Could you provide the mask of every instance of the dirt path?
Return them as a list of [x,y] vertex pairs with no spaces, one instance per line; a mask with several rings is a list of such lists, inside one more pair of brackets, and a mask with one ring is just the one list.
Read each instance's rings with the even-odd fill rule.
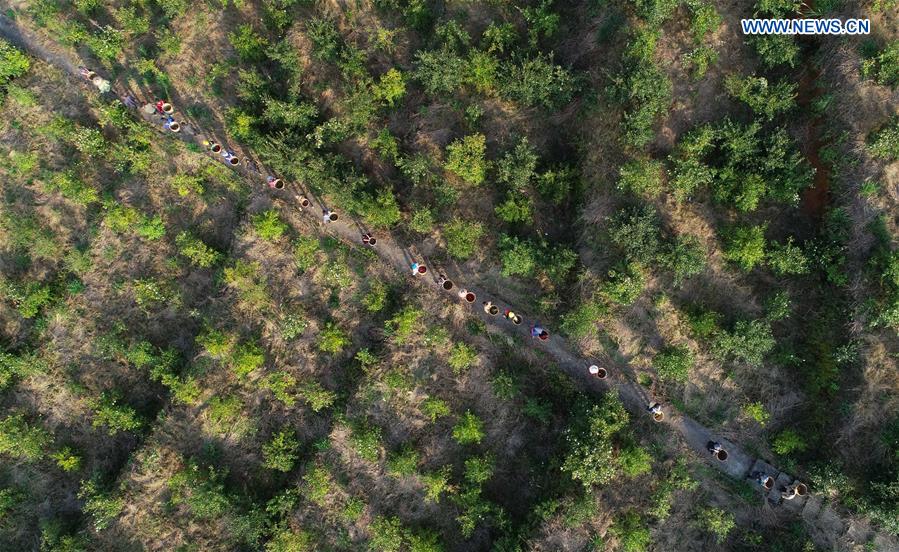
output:
[[[491,333],[511,335],[523,344],[543,349],[585,392],[594,393],[616,390],[627,408],[634,416],[648,416],[647,404],[651,399],[644,390],[624,376],[626,367],[619,361],[608,357],[589,361],[573,353],[572,349],[561,336],[554,335],[546,342],[531,338],[529,322],[534,319],[516,310],[526,320],[519,326],[514,325],[502,318],[502,311],[513,306],[496,301],[500,315],[491,316],[480,306],[483,301],[494,300],[488,290],[465,286],[463,279],[450,268],[439,270],[456,284],[450,292],[444,292],[437,284],[437,268],[431,266],[425,275],[413,276],[410,266],[412,262],[427,263],[427,259],[390,236],[377,235],[378,241],[375,250],[381,258],[418,285],[431,288],[431,292],[459,302],[457,291],[464,287],[477,296],[472,306],[473,313],[482,319]],[[894,536],[874,532],[865,522],[841,516],[821,498],[813,495],[782,502],[777,487],[792,483],[793,477],[752,456],[730,441],[688,417],[679,414],[666,405],[663,425],[679,433],[690,448],[716,468],[737,480],[746,480],[753,471],[763,471],[776,479],[779,485],[767,496],[770,503],[801,516],[816,544],[830,549],[847,550],[870,543],[874,550],[899,551],[899,545]],[[86,87],[92,86],[79,75],[78,63],[4,15],[0,15],[0,36],[70,74],[73,80]],[[360,225],[345,215],[328,224],[322,221],[322,206],[314,203],[301,212],[318,220],[323,232],[336,236],[350,243],[361,244]],[[232,167],[258,186],[258,193],[268,193],[265,183],[266,169],[260,167],[260,173],[255,173],[242,166]],[[271,192],[274,198],[300,208],[295,195],[304,193],[296,187],[287,186],[284,190]],[[719,442],[729,454],[725,462],[714,460],[706,448],[709,441]],[[171,136],[202,145],[206,138],[201,132],[186,128],[183,132]],[[594,362],[609,368],[609,378],[601,380],[589,374],[586,367]],[[161,132],[157,115],[149,115],[139,112]]]

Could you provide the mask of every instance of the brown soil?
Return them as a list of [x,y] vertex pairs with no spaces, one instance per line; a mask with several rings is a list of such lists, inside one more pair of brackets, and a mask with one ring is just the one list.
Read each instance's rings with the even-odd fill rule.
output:
[[[815,171],[812,187],[805,189],[802,194],[802,207],[806,213],[816,218],[821,218],[830,200],[830,170],[822,161],[820,157],[820,150],[827,145],[827,141],[823,136],[823,126],[824,120],[821,115],[815,115],[809,121],[805,129],[805,138],[801,145],[804,155]],[[803,75],[799,82],[797,103],[804,112],[810,112],[813,108],[813,103],[822,93],[822,89],[818,84],[818,80],[821,74],[820,69],[810,68]]]

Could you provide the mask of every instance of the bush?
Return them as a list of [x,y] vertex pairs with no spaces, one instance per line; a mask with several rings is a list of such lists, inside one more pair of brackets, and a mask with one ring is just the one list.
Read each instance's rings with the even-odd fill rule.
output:
[[725,239],[723,255],[726,260],[733,262],[739,266],[745,271],[750,271],[765,258],[765,236],[766,224],[757,226],[737,226],[730,229],[725,233]]
[[176,244],[181,255],[187,258],[196,266],[203,268],[208,268],[218,263],[223,258],[222,254],[208,246],[189,232],[183,230],[176,238]]
[[776,435],[773,440],[771,446],[773,451],[777,454],[783,456],[790,455],[795,452],[803,452],[808,446],[805,440],[799,433],[792,429],[785,429]]
[[502,266],[501,274],[507,278],[515,275],[527,277],[533,276],[536,270],[538,253],[532,243],[528,241],[521,240],[515,237],[503,234],[500,238],[499,242],[500,258]]
[[528,223],[532,222],[533,210],[532,202],[529,197],[520,192],[512,191],[507,194],[506,200],[495,208],[495,212],[498,218],[503,221],[509,223]]
[[113,436],[122,431],[132,431],[140,429],[143,424],[135,409],[127,405],[119,405],[119,398],[113,393],[105,392],[97,399],[88,401],[89,406],[94,412],[92,427],[98,427],[105,426],[109,435]]
[[534,57],[526,58],[518,62],[504,64],[500,74],[500,94],[527,107],[541,106],[550,109],[556,109],[568,103],[571,99],[576,89],[575,79],[571,72],[562,67],[552,63],[552,58],[541,53]]
[[[895,87],[899,86],[899,40],[886,45],[879,53],[863,61],[862,72],[865,77],[873,80],[881,85]],[[2,82],[2,77],[0,77],[0,82]]]
[[332,354],[339,354],[351,341],[347,333],[342,330],[332,322],[328,322],[320,333],[317,346],[320,351]]
[[538,160],[538,156],[532,145],[528,142],[526,138],[522,138],[513,149],[504,155],[497,163],[497,179],[501,182],[510,186],[513,190],[522,191],[526,189],[534,175]]
[[356,424],[351,429],[351,433],[350,440],[353,448],[360,457],[370,462],[377,462],[379,458],[381,447],[381,428],[364,424]]
[[432,397],[429,397],[422,402],[421,409],[422,413],[428,417],[434,423],[438,418],[447,416],[452,412],[446,402],[440,399]]
[[453,257],[462,260],[468,259],[478,251],[478,243],[484,233],[484,227],[481,223],[465,221],[457,218],[445,226],[443,233],[446,244],[447,253]]
[[284,472],[289,472],[293,467],[298,455],[299,443],[293,430],[285,429],[273,435],[272,439],[262,447],[262,452],[264,459],[264,466],[271,469]]
[[414,77],[421,82],[426,92],[433,95],[438,94],[451,94],[460,89],[466,80],[468,74],[466,61],[450,49],[445,48],[440,50],[428,51],[419,50],[416,54]]
[[899,159],[899,118],[895,118],[886,125],[874,132],[869,136],[867,147],[872,156],[890,161]]
[[0,39],[0,87],[4,87],[13,79],[23,75],[30,69],[30,62],[27,56],[22,52],[4,40]]
[[302,492],[305,497],[316,505],[324,506],[329,493],[331,492],[331,485],[332,481],[329,471],[322,465],[316,464],[309,469],[303,476]]
[[793,36],[785,35],[756,35],[750,37],[750,41],[756,50],[763,65],[767,68],[773,68],[783,64],[787,65],[791,68],[795,67],[798,61],[800,49],[798,44]]
[[372,522],[369,528],[369,549],[373,552],[399,552],[403,545],[403,538],[402,525],[397,517],[386,518],[378,515]]
[[646,205],[642,207],[624,210],[613,217],[609,224],[609,236],[613,244],[630,260],[645,266],[650,266],[656,261],[660,248],[660,232],[657,212],[653,207]]
[[810,268],[808,259],[802,249],[794,244],[793,238],[789,237],[786,243],[772,242],[769,250],[767,254],[767,263],[774,273],[781,276],[786,275],[800,275],[809,273]]
[[100,532],[107,528],[110,522],[120,514],[124,507],[124,499],[116,496],[108,492],[101,491],[100,487],[94,480],[82,481],[80,489],[78,493],[78,498],[85,501],[83,508],[84,512],[88,514],[92,517],[95,531]]
[[753,112],[770,121],[777,115],[788,111],[794,107],[794,100],[797,94],[797,84],[782,81],[770,87],[766,78],[751,76],[742,78],[736,75],[729,75],[725,81],[725,88],[731,96],[742,101],[748,105]]
[[367,222],[372,226],[376,228],[388,228],[399,222],[402,218],[399,205],[393,192],[388,188],[384,188],[373,198],[367,199],[363,206],[363,214]]
[[385,323],[385,332],[392,337],[397,344],[403,344],[407,342],[411,336],[419,330],[419,320],[423,316],[424,312],[411,305],[405,307]]
[[677,236],[668,253],[663,260],[663,265],[674,273],[674,286],[679,286],[687,279],[700,274],[706,270],[707,264],[707,251],[698,237],[691,235],[682,234]]
[[629,510],[622,516],[616,519],[609,532],[619,540],[619,549],[623,552],[641,552],[645,551],[651,542],[651,535],[648,527],[645,526],[639,514],[633,510]]
[[653,366],[661,378],[669,381],[680,382],[682,383],[687,381],[694,363],[694,358],[693,354],[687,346],[683,345],[667,347],[657,354],[653,360]]
[[295,392],[296,378],[290,373],[286,371],[277,371],[269,374],[264,378],[260,384],[261,388],[269,390],[275,397],[278,400],[288,407],[292,407],[296,402]]
[[387,462],[387,469],[390,474],[396,477],[410,476],[416,473],[417,467],[420,461],[420,455],[415,449],[409,446],[404,446],[400,451],[389,455]]
[[461,445],[472,444],[477,444],[481,442],[485,435],[483,422],[474,414],[470,411],[466,411],[454,427],[452,431],[453,438]]
[[482,134],[475,134],[456,140],[447,146],[447,160],[444,166],[448,170],[470,185],[480,185],[485,179],[487,164],[485,157],[486,147],[486,137]]
[[723,543],[727,538],[730,533],[736,526],[733,514],[729,513],[717,508],[708,507],[702,509],[698,515],[697,521],[699,528],[712,534],[719,544]]
[[171,178],[170,183],[172,187],[176,190],[179,196],[184,197],[192,193],[199,195],[204,194],[203,178],[199,176],[186,174],[177,174]]
[[261,239],[271,241],[277,241],[287,231],[288,227],[281,219],[276,209],[270,209],[252,216],[252,222],[254,229]]
[[579,481],[586,487],[609,482],[615,476],[618,465],[611,438],[628,424],[629,417],[616,393],[608,393],[601,398],[599,402],[574,418],[572,425],[566,430],[565,435],[568,451],[562,465],[562,470],[570,474],[573,480]]
[[619,461],[622,471],[626,477],[632,478],[647,474],[652,470],[652,457],[646,449],[636,446],[629,446],[622,449],[619,454]]
[[226,494],[223,481],[224,475],[211,468],[203,469],[193,463],[188,463],[185,468],[172,476],[168,482],[171,504],[186,506],[195,519],[204,520],[216,519],[221,517],[232,508],[231,498]]
[[765,300],[764,304],[765,312],[765,316],[768,321],[775,322],[787,318],[791,313],[791,302],[789,294],[786,290],[779,290]]
[[243,61],[250,62],[257,62],[265,59],[265,50],[268,44],[267,40],[257,34],[249,24],[243,24],[238,27],[236,31],[229,33],[228,38],[238,55]]
[[406,77],[402,72],[394,68],[392,68],[381,76],[378,84],[373,87],[373,91],[376,98],[385,102],[392,108],[396,101],[400,99],[405,95],[406,89]]
[[722,331],[716,333],[713,348],[720,359],[733,358],[754,366],[760,366],[764,358],[776,345],[776,341],[773,336],[769,322],[760,320],[751,321],[737,321],[732,332]]
[[765,407],[763,403],[759,402],[753,402],[743,405],[741,411],[743,415],[753,420],[761,426],[764,427],[770,419],[770,414]]
[[576,339],[580,339],[597,336],[598,331],[597,325],[608,313],[607,308],[599,302],[593,301],[588,301],[579,305],[562,317],[561,329],[563,333]]
[[17,458],[30,461],[40,460],[43,456],[45,450],[52,441],[52,436],[43,427],[29,425],[22,414],[14,414],[6,417],[0,421],[0,454],[8,455]]
[[452,490],[452,486],[449,483],[449,479],[451,470],[451,466],[446,466],[436,471],[422,475],[421,478],[422,483],[425,488],[425,499],[427,502],[438,503],[441,495],[445,492]]
[[626,306],[633,304],[642,293],[645,285],[645,276],[643,268],[637,263],[630,263],[608,271],[608,279],[600,287],[599,294],[608,301],[617,305]]
[[663,164],[659,161],[648,158],[637,159],[626,163],[620,168],[619,173],[618,189],[640,195],[649,197],[653,197],[659,194],[662,190],[662,174]]
[[464,343],[458,343],[453,346],[448,361],[455,375],[460,375],[469,369],[477,359],[477,352],[471,347]]
[[311,380],[305,383],[301,386],[300,393],[308,404],[310,408],[314,412],[318,412],[333,405],[337,398],[336,393],[326,389],[317,381]]

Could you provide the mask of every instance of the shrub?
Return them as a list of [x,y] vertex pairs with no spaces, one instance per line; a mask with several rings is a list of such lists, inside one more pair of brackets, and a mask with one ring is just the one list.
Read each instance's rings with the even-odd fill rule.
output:
[[376,228],[387,228],[393,226],[401,220],[401,215],[400,208],[392,191],[388,188],[384,188],[373,198],[367,199],[363,207],[363,213],[367,222],[372,226]]
[[888,44],[879,52],[875,55],[863,61],[862,72],[865,77],[873,80],[881,85],[895,87],[899,86],[899,39]]
[[280,401],[287,407],[292,407],[296,402],[295,392],[296,380],[292,374],[286,371],[277,371],[267,375],[262,381],[260,385],[263,389],[267,389]]
[[753,420],[761,426],[764,427],[770,419],[770,414],[765,407],[763,403],[759,402],[753,402],[743,405],[741,411],[743,415]]
[[238,55],[243,61],[252,62],[262,61],[265,57],[265,50],[268,44],[267,40],[257,34],[249,24],[243,24],[238,27],[236,31],[229,33],[228,38]]
[[750,271],[758,264],[764,260],[765,254],[765,236],[766,224],[757,226],[737,226],[732,228],[725,233],[725,241],[723,254],[724,258],[736,264],[746,271]]
[[540,106],[550,109],[556,109],[568,103],[571,99],[576,89],[576,81],[570,71],[558,65],[554,65],[551,57],[539,52],[537,56],[526,58],[517,62],[504,64],[500,72],[499,85],[500,94],[527,107],[535,107]]
[[869,135],[867,147],[872,156],[890,161],[899,159],[899,118],[895,118],[886,125]]
[[362,297],[361,302],[368,312],[380,312],[387,306],[388,300],[388,287],[382,281],[376,280],[371,282],[367,293]]
[[311,543],[312,540],[308,533],[302,531],[296,532],[289,529],[280,529],[275,532],[271,539],[265,544],[265,552],[303,552],[314,549]]
[[13,79],[23,75],[30,69],[30,62],[27,56],[8,42],[4,40],[0,39],[0,87],[4,87]]
[[633,510],[629,510],[622,516],[616,519],[609,532],[619,540],[619,549],[623,552],[642,552],[646,550],[651,541],[651,535],[648,527],[645,526],[639,514]]
[[608,272],[608,278],[602,285],[599,291],[600,295],[608,301],[623,306],[627,306],[633,304],[642,293],[645,285],[645,275],[641,266],[636,263],[629,263],[629,264],[621,266]]
[[452,490],[449,480],[451,468],[450,466],[446,466],[436,471],[421,475],[422,484],[425,486],[425,498],[427,502],[438,503],[441,495],[445,492]]
[[485,157],[486,147],[486,137],[482,134],[473,134],[456,140],[447,146],[447,160],[444,167],[465,182],[471,185],[480,185],[485,179],[487,164]]
[[58,467],[65,472],[70,472],[79,470],[81,466],[81,457],[73,451],[74,450],[67,446],[50,455],[56,462]]
[[452,431],[453,438],[461,445],[472,444],[477,444],[481,442],[484,437],[484,431],[483,422],[474,414],[470,411],[466,411],[454,427]]
[[362,424],[355,424],[351,429],[351,433],[350,440],[353,448],[360,457],[370,462],[377,462],[380,454],[382,433],[379,427]]
[[687,279],[700,274],[706,270],[707,264],[707,253],[702,243],[697,236],[682,234],[677,236],[669,251],[663,259],[663,265],[674,273],[674,285],[679,286]]
[[196,266],[203,268],[208,268],[218,263],[222,258],[222,254],[210,247],[187,231],[182,231],[176,238],[176,244],[179,249],[180,254],[187,258]]
[[625,476],[632,478],[647,474],[652,470],[652,457],[646,449],[636,446],[628,446],[620,450],[618,461]]
[[694,363],[694,358],[693,354],[687,346],[683,345],[667,347],[657,354],[653,360],[653,366],[661,378],[670,381],[679,382],[683,383],[689,379],[689,375]]
[[723,543],[727,538],[730,533],[736,526],[733,514],[729,513],[717,508],[709,507],[702,509],[698,515],[697,521],[698,525],[701,529],[711,533],[719,544]]
[[432,211],[427,208],[421,208],[414,211],[409,222],[410,229],[421,234],[429,234],[432,232],[434,224],[434,217]]
[[770,121],[777,115],[788,111],[793,108],[797,92],[797,84],[784,81],[770,86],[766,78],[749,76],[742,78],[736,75],[730,75],[725,80],[725,88],[731,96],[745,103],[757,114]]
[[616,393],[610,393],[603,396],[598,403],[588,408],[585,413],[577,415],[574,422],[564,433],[568,451],[561,467],[562,471],[569,473],[573,480],[579,481],[587,488],[595,484],[603,484],[609,482],[615,476],[618,463],[614,455],[614,449],[611,437],[627,425],[629,417]]
[[457,218],[446,225],[443,232],[446,243],[446,249],[448,254],[458,259],[464,260],[470,258],[478,249],[478,243],[484,233],[484,227],[481,223],[465,221]]
[[673,12],[679,3],[675,0],[633,0],[637,14],[648,22],[651,26],[656,27],[660,26]]
[[689,9],[691,14],[690,27],[694,42],[701,43],[707,34],[715,32],[719,27],[722,21],[721,17],[716,10],[714,5],[698,0],[690,0],[685,3]]
[[389,106],[393,107],[396,101],[400,99],[405,95],[406,89],[406,77],[402,72],[394,68],[392,68],[381,76],[378,84],[373,87],[373,91],[376,98],[386,102]]
[[420,461],[420,455],[415,449],[409,446],[404,446],[400,451],[389,455],[387,462],[387,469],[390,474],[396,477],[401,477],[415,474],[418,465]]
[[506,277],[517,276],[529,277],[534,275],[537,265],[537,257],[538,253],[532,243],[515,237],[503,234],[500,238],[499,242],[500,258],[502,266],[501,274]]
[[497,179],[501,182],[507,184],[514,190],[522,191],[526,189],[534,175],[538,160],[538,155],[526,138],[522,138],[511,151],[507,152],[497,163]]
[[765,300],[764,304],[765,312],[765,316],[768,321],[775,322],[787,318],[791,312],[791,302],[789,294],[786,290],[779,290]]
[[597,324],[608,314],[607,308],[599,302],[593,301],[587,301],[582,303],[569,312],[563,315],[561,327],[562,332],[571,337],[578,339],[597,336],[598,330]]
[[440,399],[432,397],[429,397],[422,402],[421,409],[422,413],[428,417],[434,423],[438,418],[447,416],[452,412],[446,402]]
[[255,343],[251,342],[247,342],[235,346],[228,359],[228,363],[231,369],[238,378],[242,379],[263,365],[265,358],[264,351]]
[[373,552],[399,552],[403,545],[403,538],[402,525],[397,517],[386,518],[378,515],[372,522],[369,528],[369,549]]
[[464,343],[456,343],[452,348],[448,361],[449,365],[453,370],[454,374],[460,375],[469,369],[473,364],[477,358],[477,352],[471,347]]
[[627,209],[614,216],[609,223],[609,236],[613,244],[617,246],[628,259],[649,267],[657,258],[660,248],[660,233],[658,217],[656,210],[650,206],[646,205],[640,208]]
[[737,321],[732,332],[721,331],[716,334],[713,348],[718,356],[722,358],[727,358],[731,357],[754,366],[760,366],[764,358],[776,345],[769,322],[760,320],[751,321]]
[[506,200],[495,208],[495,212],[498,218],[503,221],[509,223],[531,223],[533,214],[532,212],[533,208],[530,198],[522,193],[514,191],[507,193]]
[[777,454],[783,456],[790,455],[795,452],[803,452],[808,446],[804,438],[796,431],[792,429],[785,429],[776,435],[773,440],[771,446],[773,451]]
[[337,398],[336,393],[326,389],[317,381],[311,380],[305,383],[301,386],[300,393],[313,411],[318,412],[333,405]]
[[52,436],[43,427],[29,425],[22,414],[7,415],[0,423],[0,453],[24,460],[33,461],[39,460],[43,457],[45,449],[51,444]]
[[211,468],[207,469],[202,469],[194,463],[189,463],[185,468],[173,475],[167,483],[171,494],[170,499],[172,505],[182,505],[188,508],[193,517],[200,520],[209,520],[221,517],[232,508],[230,497],[226,494],[223,481],[223,475]]
[[108,527],[109,523],[117,517],[123,509],[125,504],[123,498],[115,496],[111,493],[102,491],[98,483],[92,480],[87,481],[81,481],[81,486],[78,494],[78,498],[85,501],[83,508],[84,512],[90,515],[93,520],[93,526],[96,532],[102,531]]
[[763,65],[767,68],[773,68],[780,65],[787,65],[792,68],[796,66],[799,58],[799,47],[793,36],[785,35],[758,35],[750,37],[751,42],[756,50]]
[[270,209],[252,216],[252,223],[255,231],[261,238],[270,241],[276,241],[287,231],[288,227],[281,219],[276,209]]
[[331,485],[332,481],[329,471],[322,465],[316,464],[307,471],[303,478],[302,492],[305,497],[312,502],[323,507],[328,495],[331,491]]
[[451,94],[460,89],[467,78],[468,73],[466,61],[450,49],[445,48],[440,50],[427,51],[419,50],[416,54],[414,77],[421,82],[426,92],[430,94]]
[[299,236],[294,244],[294,261],[297,267],[301,271],[305,271],[312,267],[316,264],[317,257],[316,253],[320,250],[320,244],[318,238],[310,236]]
[[119,397],[112,393],[105,392],[97,399],[88,401],[89,406],[94,412],[92,427],[98,427],[105,426],[109,435],[113,436],[122,431],[132,431],[140,429],[143,424],[135,409],[127,405],[119,405]]
[[298,456],[299,443],[293,430],[285,429],[273,435],[272,439],[262,447],[262,452],[264,459],[264,465],[271,469],[284,472],[289,472],[292,468]]
[[793,238],[789,237],[785,243],[773,242],[770,244],[770,248],[767,254],[767,263],[774,273],[781,276],[786,275],[797,275],[806,274],[810,271],[809,261],[802,249],[794,244]]
[[405,307],[385,323],[385,332],[393,338],[397,344],[405,344],[409,339],[419,328],[419,320],[423,316],[424,312],[413,306],[410,305]]
[[332,322],[328,322],[320,333],[317,346],[320,351],[332,354],[339,354],[351,341],[347,333],[338,327]]
[[181,173],[172,177],[170,181],[171,186],[176,190],[179,196],[184,197],[192,193],[199,195],[204,194],[203,178],[199,176],[186,174]]
[[465,460],[464,465],[465,469],[464,476],[466,481],[474,485],[481,485],[492,478],[495,470],[495,460],[492,455],[488,455],[477,457],[472,457]]
[[661,177],[663,166],[661,162],[647,157],[627,162],[619,169],[618,189],[643,196],[654,197],[662,191],[662,181]]

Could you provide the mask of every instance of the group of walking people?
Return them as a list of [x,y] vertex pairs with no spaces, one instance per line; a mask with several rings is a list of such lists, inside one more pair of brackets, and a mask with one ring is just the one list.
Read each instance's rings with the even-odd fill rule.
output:
[[[148,115],[158,115],[164,128],[177,133],[182,125],[173,118],[174,109],[171,104],[163,100],[159,100],[154,103],[149,103],[143,106]],[[235,167],[240,165],[240,160],[234,152],[215,142],[204,141],[203,143],[213,154],[221,154],[225,162]],[[110,82],[85,67],[79,67],[80,74],[104,94],[111,90]],[[807,494],[807,486],[795,480],[793,484],[780,488],[781,496],[785,501]],[[718,460],[723,462],[727,460],[728,454],[720,442],[709,441],[706,446],[709,453]],[[542,341],[547,341],[551,334],[536,320],[530,327],[530,337]],[[767,491],[773,490],[774,482],[772,477],[760,472],[754,472],[749,476]],[[652,402],[646,409],[656,421],[661,421],[664,417],[662,406],[659,402]],[[522,324],[523,318],[509,308],[505,308],[502,315],[507,321],[516,326]],[[129,93],[119,95],[119,100],[130,109],[137,109],[139,100]],[[266,183],[272,190],[281,190],[286,186],[282,180],[274,176],[266,176]],[[482,302],[483,311],[489,316],[497,316],[501,310],[490,300]],[[425,275],[429,271],[425,265],[417,262],[411,262],[410,268],[414,277]],[[338,215],[330,209],[322,208],[322,223],[326,224],[338,221]],[[364,246],[375,247],[377,239],[371,232],[361,231],[361,241]],[[448,292],[455,286],[445,275],[440,274],[436,281],[437,285]],[[596,365],[589,365],[588,372],[593,376],[603,379],[607,376],[607,370]],[[458,296],[467,303],[473,303],[476,298],[475,293],[463,288],[457,292]],[[249,171],[259,175],[259,168],[255,161],[244,159],[244,166]],[[299,210],[308,207],[312,204],[305,196],[295,195]]]

